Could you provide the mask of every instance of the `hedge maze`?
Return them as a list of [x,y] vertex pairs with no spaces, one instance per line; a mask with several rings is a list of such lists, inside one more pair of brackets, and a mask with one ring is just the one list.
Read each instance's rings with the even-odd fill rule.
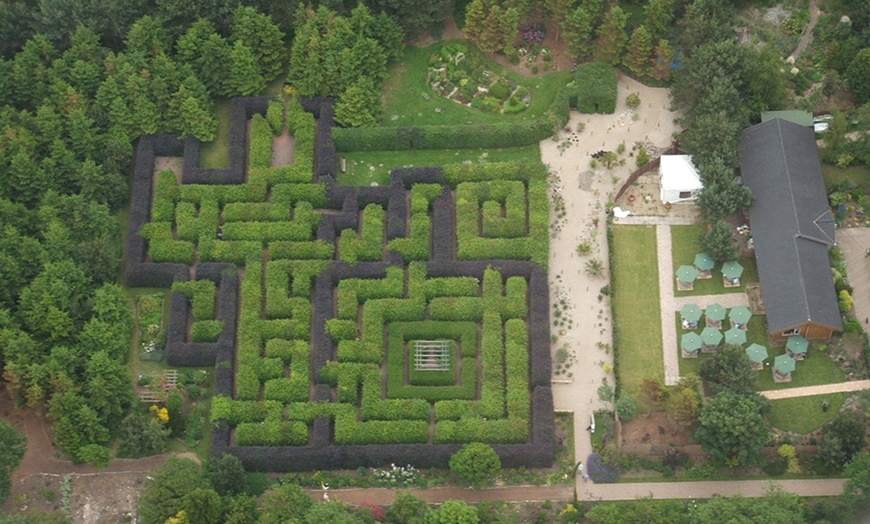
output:
[[[141,137],[136,158],[126,274],[129,285],[172,288],[166,359],[172,366],[215,366],[212,453],[235,453],[250,470],[275,471],[351,468],[404,462],[419,467],[443,467],[464,442],[490,442],[507,467],[551,465],[553,454],[553,410],[549,378],[548,207],[544,166],[496,163],[393,170],[389,187],[358,187],[335,185],[336,150],[332,139],[333,111],[327,100],[250,98],[232,100],[229,169],[199,169],[199,142],[161,135]],[[272,166],[272,139],[286,128],[295,140],[292,165]],[[153,172],[156,156],[183,156],[184,170]]]

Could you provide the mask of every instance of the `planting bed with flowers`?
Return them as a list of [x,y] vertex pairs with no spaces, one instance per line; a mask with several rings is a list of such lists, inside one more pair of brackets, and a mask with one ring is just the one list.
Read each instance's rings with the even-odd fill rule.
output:
[[524,111],[531,102],[531,95],[527,89],[485,68],[477,54],[469,51],[468,47],[461,43],[452,43],[442,47],[439,52],[430,57],[427,81],[431,89],[440,95],[457,103],[470,106],[484,111],[511,114]]
[[[389,187],[356,187],[335,185],[335,147],[331,141],[332,106],[317,99],[277,101],[264,98],[233,100],[230,168],[223,170],[197,168],[199,143],[162,136],[141,138],[135,174],[127,278],[132,285],[171,288],[171,309],[166,347],[166,361],[173,366],[215,366],[212,453],[235,453],[250,470],[281,471],[384,466],[393,463],[442,468],[464,442],[491,442],[507,467],[547,466],[552,462],[554,433],[550,373],[547,273],[548,212],[544,167],[539,164],[499,163],[393,170]],[[296,140],[292,166],[271,166],[271,139],[282,130],[282,117]],[[153,173],[153,156],[185,156],[181,181],[171,172]],[[443,348],[436,361],[415,355],[417,345]]]

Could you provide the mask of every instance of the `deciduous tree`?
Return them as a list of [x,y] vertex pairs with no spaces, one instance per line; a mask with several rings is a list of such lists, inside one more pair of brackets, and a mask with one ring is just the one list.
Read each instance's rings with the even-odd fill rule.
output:
[[12,474],[18,466],[23,458],[26,449],[27,441],[26,437],[18,432],[15,428],[4,420],[0,420],[0,503],[4,502],[9,494],[11,485],[10,480]]
[[839,472],[858,453],[866,447],[866,435],[865,422],[862,416],[852,411],[844,411],[834,419],[823,426],[821,443],[819,449],[819,458],[830,471]]
[[478,488],[496,476],[500,472],[501,466],[500,458],[490,446],[482,443],[471,443],[466,445],[450,458],[450,468],[453,473],[471,483]]
[[200,473],[200,468],[193,460],[170,457],[162,466],[152,473],[151,477],[146,483],[141,495],[139,506],[139,514],[143,524],[161,524],[184,508],[184,498],[186,494],[198,488],[204,488],[205,485]]
[[731,465],[745,466],[753,463],[768,440],[769,432],[761,413],[759,403],[750,396],[737,394],[730,391],[722,391],[702,407],[699,413],[700,425],[694,436],[705,452],[709,453],[714,461]]

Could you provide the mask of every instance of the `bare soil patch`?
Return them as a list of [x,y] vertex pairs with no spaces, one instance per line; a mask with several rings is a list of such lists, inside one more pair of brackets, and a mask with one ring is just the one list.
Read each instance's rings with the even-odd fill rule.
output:
[[292,164],[294,160],[295,144],[295,139],[289,133],[286,127],[281,134],[273,138],[271,162],[271,167],[279,167]]
[[181,178],[183,167],[183,157],[174,157],[156,156],[154,163],[154,172],[158,173],[164,170],[169,169],[173,171],[181,184]]
[[654,412],[647,414],[638,414],[630,421],[622,423],[622,441],[619,445],[633,445],[644,444],[652,446],[658,446],[679,447],[694,444],[691,440],[691,429],[684,428],[675,422],[664,412]]

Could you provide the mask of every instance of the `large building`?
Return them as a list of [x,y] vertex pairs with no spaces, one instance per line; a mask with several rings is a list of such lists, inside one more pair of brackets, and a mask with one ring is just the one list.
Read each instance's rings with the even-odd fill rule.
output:
[[743,183],[752,190],[756,200],[750,210],[750,222],[755,248],[758,270],[767,316],[769,331],[773,339],[782,341],[793,335],[802,335],[807,338],[826,338],[843,328],[827,250],[835,244],[835,224],[827,199],[815,137],[812,129],[778,118],[745,129],[742,134],[739,151]]

